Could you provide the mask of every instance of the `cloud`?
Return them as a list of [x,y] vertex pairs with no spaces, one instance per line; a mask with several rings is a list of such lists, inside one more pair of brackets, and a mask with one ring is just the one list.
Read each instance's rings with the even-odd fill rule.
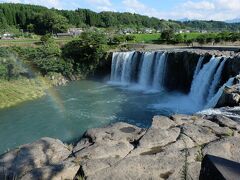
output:
[[29,4],[42,5],[46,6],[50,8],[54,8],[61,9],[63,8],[60,1],[58,0],[46,0],[48,1],[44,0],[22,0],[23,3]]
[[123,5],[127,7],[127,8],[133,10],[131,11],[136,11],[147,10],[148,8],[146,5],[142,3],[137,0],[123,0],[122,3]]
[[162,15],[161,12],[153,8],[152,8],[137,0],[123,0],[122,3],[124,7],[124,10],[122,11],[127,11],[133,13],[138,13],[144,15],[146,15],[152,17],[156,17],[158,18],[163,17],[163,13]]
[[211,2],[207,1],[200,1],[198,2],[188,1],[182,4],[184,5],[181,5],[185,8],[189,9],[202,10],[211,10],[215,9],[215,4]]
[[112,6],[112,2],[111,4],[110,0],[87,0],[88,3],[93,5],[97,5],[101,7],[102,6],[103,7],[107,7]]
[[58,0],[46,0],[48,1],[44,0],[4,0],[0,1],[0,2],[13,3],[20,3],[29,4],[40,5],[45,6],[51,8],[53,8],[62,9],[61,2]]
[[116,9],[112,8],[114,7],[102,6],[98,6],[97,9],[99,11],[116,11]]
[[240,0],[215,0],[215,2],[217,9],[232,11],[240,11]]

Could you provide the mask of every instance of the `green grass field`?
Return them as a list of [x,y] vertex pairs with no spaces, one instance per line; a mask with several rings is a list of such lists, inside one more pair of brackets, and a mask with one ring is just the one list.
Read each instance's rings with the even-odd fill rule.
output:
[[[41,43],[40,39],[29,39],[31,38],[27,39],[28,38],[24,39],[20,39],[6,40],[1,40],[0,38],[0,47],[15,46],[27,47],[31,46],[32,47],[37,46]],[[74,39],[73,37],[69,37],[65,38],[62,38],[54,39],[55,42],[61,45],[62,45]]]
[[160,35],[159,33],[155,33],[153,34],[132,34],[135,36],[135,40],[132,42],[141,43],[153,43],[159,40],[160,39]]

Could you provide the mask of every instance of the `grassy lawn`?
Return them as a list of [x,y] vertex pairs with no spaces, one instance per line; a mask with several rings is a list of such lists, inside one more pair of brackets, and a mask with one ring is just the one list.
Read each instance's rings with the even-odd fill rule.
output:
[[153,43],[159,40],[160,38],[160,34],[158,33],[154,33],[156,34],[132,34],[136,37],[135,38],[134,42],[139,43],[144,43],[142,42],[147,43]]
[[207,33],[205,34],[196,32],[193,32],[189,33],[183,33],[181,34],[183,38],[185,36],[187,40],[191,40],[195,39],[200,36],[205,36],[203,35],[208,36],[213,36],[213,37],[218,33]]
[[21,78],[23,79],[7,81],[5,80],[0,80],[0,100],[1,98],[0,105],[0,109],[3,108],[9,107],[25,101],[32,100],[40,97],[44,95],[45,94],[45,90],[49,87],[47,83],[46,84],[43,78],[39,78],[28,80],[30,79]]
[[[38,46],[41,42],[40,39],[32,39],[28,38],[30,39],[21,39],[5,40],[0,40],[0,47],[15,46],[27,47],[32,46],[30,47],[34,46]],[[65,37],[67,38],[60,38],[54,39],[55,42],[61,45],[62,45],[74,39],[75,38],[69,37]]]

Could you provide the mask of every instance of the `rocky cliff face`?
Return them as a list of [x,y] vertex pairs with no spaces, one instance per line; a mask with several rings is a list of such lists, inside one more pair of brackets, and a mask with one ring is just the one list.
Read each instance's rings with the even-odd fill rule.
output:
[[[210,51],[195,49],[194,50],[190,49],[182,50],[166,50],[166,68],[164,71],[165,75],[164,84],[165,88],[170,91],[178,91],[186,93],[189,93],[191,86],[193,78],[194,73],[200,56],[204,56],[202,67],[207,63],[208,63],[212,56],[219,57],[229,57],[226,62],[223,69],[220,82],[219,87],[223,85],[229,78],[237,76],[240,72],[240,56],[237,54],[233,54],[227,51],[222,52],[218,51]],[[140,81],[141,66],[144,65],[143,60],[144,52],[135,51],[132,57],[132,67],[131,73],[132,77],[131,82],[135,83]],[[111,74],[111,67],[110,62],[111,62],[110,58],[113,55],[109,55],[107,61],[105,61],[100,65],[96,74],[97,76],[101,75],[105,76]],[[157,51],[153,51],[153,57],[157,59]],[[152,69],[154,69],[156,65],[152,64]],[[122,58],[126,58],[123,55]]]
[[221,95],[221,97],[220,97],[216,106],[217,108],[222,107],[228,106],[230,107],[239,106],[240,104],[240,76],[238,76],[240,75],[236,76],[235,80],[234,85],[229,87],[225,87]]
[[198,60],[200,56],[199,54],[186,52],[172,52],[168,54],[167,66],[165,83],[165,87],[170,90],[174,90],[181,91],[188,93],[190,89],[192,80],[193,80],[193,76]]

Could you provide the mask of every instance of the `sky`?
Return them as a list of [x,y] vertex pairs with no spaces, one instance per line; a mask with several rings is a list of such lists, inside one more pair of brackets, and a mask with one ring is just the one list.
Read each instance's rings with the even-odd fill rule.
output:
[[146,15],[152,17],[156,17],[160,19],[173,19],[178,20],[186,18],[190,19],[209,20],[219,20],[223,21],[226,20],[230,20],[240,18],[240,0],[0,0],[0,2],[8,2],[19,3],[34,4],[46,6],[50,8],[64,9],[73,10],[79,8],[85,8],[90,9],[97,12],[106,11],[128,12],[135,13]]

